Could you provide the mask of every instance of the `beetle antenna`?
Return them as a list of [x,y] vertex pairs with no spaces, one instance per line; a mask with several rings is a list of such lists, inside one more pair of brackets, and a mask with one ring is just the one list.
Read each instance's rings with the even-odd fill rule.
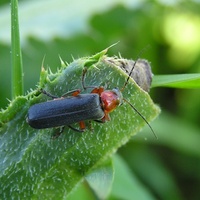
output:
[[156,134],[151,126],[143,115],[133,106],[130,102],[123,98],[124,101],[130,105],[133,109],[145,122],[149,127],[151,130],[156,139],[158,139],[157,135]]
[[87,72],[87,68],[85,66],[83,69],[81,81],[82,86],[83,90],[86,90],[88,87],[85,86],[85,76]]
[[121,90],[122,91],[123,91],[128,83],[129,80],[134,69],[136,65],[138,60],[139,60],[141,54],[143,54],[143,52],[147,50],[148,47],[149,49],[150,45],[147,46],[140,51],[138,55],[136,60],[135,61],[132,68],[131,69],[128,75],[128,77],[124,85]]
[[129,80],[133,71],[138,59],[134,62],[134,64],[128,75],[128,77],[124,85],[121,90],[122,91],[123,91],[128,83]]

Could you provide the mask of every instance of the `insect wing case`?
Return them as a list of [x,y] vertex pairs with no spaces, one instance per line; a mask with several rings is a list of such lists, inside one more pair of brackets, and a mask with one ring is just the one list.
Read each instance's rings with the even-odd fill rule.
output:
[[48,128],[60,126],[64,125],[68,125],[82,121],[89,120],[95,120],[100,119],[104,117],[104,113],[101,107],[100,102],[99,95],[97,94],[84,94],[74,97],[69,97],[61,99],[57,99],[50,101],[33,105],[34,106],[31,106],[28,112],[28,122],[31,127],[38,129]]

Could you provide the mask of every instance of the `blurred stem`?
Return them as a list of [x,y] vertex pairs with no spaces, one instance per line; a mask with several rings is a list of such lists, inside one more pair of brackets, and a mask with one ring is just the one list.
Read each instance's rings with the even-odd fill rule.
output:
[[12,67],[12,99],[16,98],[15,97],[23,94],[23,77],[22,58],[20,44],[19,24],[18,21],[18,1],[16,0],[11,0],[11,49]]

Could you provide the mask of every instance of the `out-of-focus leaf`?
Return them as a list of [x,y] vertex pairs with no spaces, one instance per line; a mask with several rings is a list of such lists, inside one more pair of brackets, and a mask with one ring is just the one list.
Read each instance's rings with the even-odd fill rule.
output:
[[155,153],[149,149],[148,148],[144,143],[138,144],[135,141],[128,143],[125,148],[123,148],[120,152],[126,160],[129,166],[143,184],[145,184],[148,189],[149,187],[150,193],[151,193],[155,195],[156,199],[166,199],[173,198],[171,199],[181,200],[182,196],[180,191],[174,178],[172,173],[167,168]]
[[109,194],[112,186],[113,180],[113,173],[114,173],[113,169],[112,160],[110,159],[104,163],[100,166],[99,166],[95,169],[94,169],[86,175],[85,180],[86,181],[83,181],[67,199],[68,200],[87,199],[91,199],[89,200],[96,199],[107,199],[107,197]]
[[148,142],[169,147],[177,151],[178,151],[195,156],[200,157],[200,133],[199,128],[191,124],[187,121],[185,119],[185,121],[168,113],[163,111],[161,115],[160,114],[159,122],[153,122],[152,125],[158,136],[158,140],[153,139],[155,138],[149,137],[149,130],[145,128],[141,131],[145,134],[138,135],[133,139],[135,140],[144,140],[144,137],[148,138]]
[[152,87],[165,87],[182,88],[186,88],[190,89],[195,88],[200,88],[200,74],[178,74],[176,75],[155,75],[153,78]]
[[110,159],[109,162],[106,163],[94,170],[86,176],[86,179],[89,185],[93,190],[98,198],[101,199],[106,199],[109,194],[110,191],[112,186],[113,180],[113,169],[112,162]]
[[74,189],[72,193],[70,193],[70,195],[65,199],[68,200],[74,200],[81,199],[86,200],[84,199],[89,200],[96,200],[96,196],[95,195],[88,184],[88,182],[84,180],[84,181],[77,185]]
[[114,158],[114,162],[115,176],[113,185],[111,193],[110,199],[117,199],[130,200],[134,199],[147,200],[151,200],[156,198],[151,194],[151,193],[138,179],[134,174],[135,173],[131,172],[128,166],[119,155],[115,155],[113,158]]
[[[62,37],[71,36],[79,32],[85,32],[88,28],[88,20],[94,13],[101,12],[108,9],[121,2],[120,0],[114,0],[106,1],[108,0],[97,1],[94,3],[89,2],[91,1],[84,0],[80,2],[79,0],[70,1],[62,0],[49,0],[47,1],[23,1],[19,2],[19,13],[22,44],[24,44],[28,36],[33,35],[44,41],[56,37]],[[10,5],[8,4],[3,7],[0,7],[0,27],[5,27],[0,30],[1,39],[5,43],[10,43],[10,29],[8,25],[10,22],[10,15],[9,17]],[[122,4],[134,7],[135,3],[128,0],[124,0]],[[56,19],[58,23],[54,23],[53,27],[51,22]],[[44,7],[46,9],[40,9]]]

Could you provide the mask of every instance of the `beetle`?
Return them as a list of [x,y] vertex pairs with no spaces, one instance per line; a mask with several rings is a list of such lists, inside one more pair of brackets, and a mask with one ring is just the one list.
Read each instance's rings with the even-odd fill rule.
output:
[[[28,122],[30,126],[36,129],[40,129],[56,127],[66,125],[70,125],[79,122],[87,120],[101,119],[104,117],[104,113],[101,107],[98,94],[78,94],[80,95],[64,98],[57,98],[54,100],[36,104],[30,107],[29,111],[28,112]],[[85,128],[83,124],[81,122],[80,126],[82,130]]]
[[[115,88],[111,90],[105,90],[103,86],[97,87],[89,86],[85,86],[85,77],[87,70],[86,68],[83,69],[81,82],[83,90],[85,90],[88,88],[93,88],[90,94],[80,94],[82,90],[75,90],[68,92],[61,97],[60,98],[53,95],[42,89],[40,92],[54,99],[53,100],[41,103],[35,104],[29,108],[28,113],[27,121],[30,126],[36,129],[40,129],[57,127],[62,126],[60,133],[56,135],[59,136],[63,130],[65,125],[77,131],[84,131],[86,127],[84,121],[88,120],[89,121],[93,120],[99,122],[103,123],[110,120],[109,113],[116,109],[117,107],[121,105],[124,101],[129,104],[132,108],[145,122],[149,127],[155,136],[156,136],[152,128],[148,122],[142,114],[129,102],[123,98],[122,92],[125,88],[130,78],[134,68],[135,64],[134,64],[128,75],[128,77],[124,85],[121,90],[119,88]],[[77,129],[71,126],[71,125],[75,123],[79,123],[81,129]],[[69,94],[73,94],[70,97]]]

